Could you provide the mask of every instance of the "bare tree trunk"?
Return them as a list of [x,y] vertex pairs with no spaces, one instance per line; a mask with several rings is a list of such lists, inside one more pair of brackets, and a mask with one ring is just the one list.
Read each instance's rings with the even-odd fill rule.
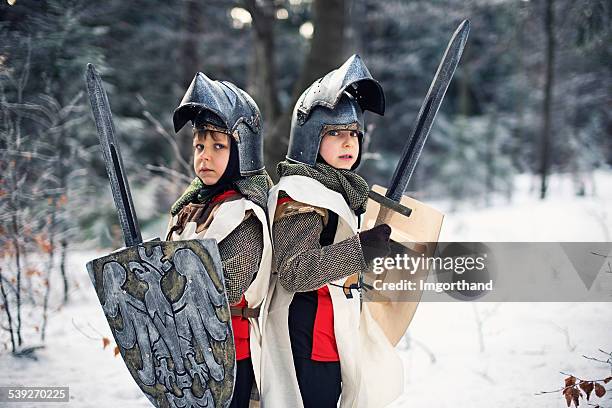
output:
[[[18,346],[22,346],[21,325],[21,281],[22,277],[21,260],[21,249],[19,241],[20,230],[19,226],[18,217],[21,209],[15,199],[15,194],[18,190],[17,162],[14,158],[9,165],[11,186],[10,191],[11,196],[10,203],[10,207],[12,214],[11,219],[12,239],[15,251],[16,273],[16,297],[17,319],[16,333]],[[23,101],[23,92],[27,83],[29,78],[31,51],[30,41],[28,39],[26,60],[16,88],[17,92],[17,103],[21,104]],[[21,114],[18,113],[15,122],[15,138],[12,142],[12,148],[18,151],[22,148],[21,131]]]
[[181,51],[182,81],[183,87],[186,88],[190,83],[195,73],[201,69],[201,62],[198,50],[198,38],[202,30],[202,10],[197,0],[185,0],[183,20],[184,20],[184,29],[182,38]]
[[313,17],[314,31],[309,52],[303,66],[300,77],[297,82],[293,93],[295,102],[303,91],[315,80],[324,75],[330,70],[339,66],[345,60],[345,28],[347,24],[345,11],[350,0],[315,0],[312,5],[313,9]]
[[[182,38],[180,62],[183,69],[181,73],[182,79],[183,89],[187,89],[193,78],[196,72],[202,70],[200,56],[198,50],[198,41],[203,28],[202,8],[201,4],[196,0],[187,0],[184,5],[183,14],[184,28]],[[189,162],[192,154],[192,135],[191,130],[184,129],[176,135],[179,151],[183,159]],[[173,181],[174,191],[171,193],[177,198],[183,191],[184,183],[180,178],[176,177]],[[180,158],[176,157],[172,165],[172,169],[180,174],[184,174],[184,169],[180,162]]]
[[63,282],[63,304],[67,304],[69,300],[69,284],[66,272],[66,259],[68,243],[65,237],[61,241],[60,269],[61,274]]
[[[525,2],[518,6],[516,11],[517,15],[517,22],[519,26],[515,31],[516,33],[515,42],[512,47],[516,50],[516,57],[517,65],[521,78],[517,94],[516,92],[517,97],[514,101],[514,106],[516,106],[517,125],[516,128],[516,140],[523,141],[526,127],[526,120],[525,109],[528,105],[527,97],[528,93],[528,74],[526,66],[526,57],[527,50],[525,46],[525,31],[524,33],[525,17],[520,17],[528,13],[522,13],[523,9],[527,7]],[[511,157],[522,157],[521,153],[521,143],[515,143],[510,154]],[[525,170],[526,161],[521,159],[519,163],[521,172]]]
[[46,273],[45,290],[43,301],[43,315],[41,331],[41,340],[44,344],[45,339],[47,322],[48,320],[48,306],[51,284],[51,275],[54,267],[55,243],[55,230],[57,206],[57,199],[55,196],[51,201],[51,218],[49,224],[49,252],[47,269]]
[[349,49],[363,57],[367,55],[368,35],[367,25],[368,23],[367,18],[368,0],[351,0],[346,5],[346,9],[345,13],[347,17],[346,19],[345,36],[345,46]]
[[540,175],[541,179],[540,188],[540,198],[545,199],[548,185],[548,176],[550,164],[551,136],[551,109],[553,97],[554,73],[555,44],[554,31],[554,9],[553,0],[546,0],[545,22],[546,42],[546,67],[544,91],[543,112],[543,119],[540,149]]
[[262,101],[261,109],[266,121],[272,123],[276,121],[280,113],[280,104],[278,98],[278,93],[274,46],[275,42],[274,28],[275,22],[275,12],[276,8],[273,1],[269,0],[264,0],[261,5],[255,0],[244,0],[244,6],[251,13],[255,37],[254,70],[250,86],[252,94],[256,100]]
[[22,346],[21,327],[21,279],[22,275],[20,255],[21,254],[19,240],[19,231],[16,214],[12,214],[13,242],[15,252],[16,274],[16,297],[17,319],[17,324],[16,331],[18,342],[18,346]]
[[43,314],[41,328],[41,341],[44,342],[45,340],[47,321],[48,323],[48,306],[50,293],[51,283],[51,276],[53,268],[54,258],[54,250],[52,247],[49,254],[47,270],[45,284],[45,291],[43,301]]
[[13,322],[9,304],[7,295],[5,290],[4,285],[2,273],[2,268],[0,265],[0,294],[2,295],[3,303],[7,317],[9,327],[8,328],[10,335],[12,350],[13,354],[16,350],[16,347],[13,329]]
[[485,160],[486,171],[485,180],[485,205],[490,206],[492,202],[491,199],[493,193],[495,189],[495,166],[492,164],[495,162],[496,148],[497,109],[495,107],[490,114],[489,129],[487,133],[486,143]]
[[345,42],[346,13],[347,5],[352,0],[314,0],[312,4],[314,32],[312,37],[310,50],[304,61],[299,79],[296,81],[293,91],[292,104],[279,116],[277,121],[268,127],[269,131],[265,146],[265,156],[268,169],[273,168],[279,161],[283,160],[287,150],[292,110],[300,94],[315,80],[341,64],[345,58]]
[[[470,84],[469,80],[471,75],[470,70],[470,64],[466,64],[462,68],[460,75],[457,76],[458,86],[458,105],[459,103],[458,110],[462,116],[467,117],[471,115],[472,109],[472,105],[470,95]],[[467,47],[464,52],[463,60],[469,60],[470,49],[471,48]]]

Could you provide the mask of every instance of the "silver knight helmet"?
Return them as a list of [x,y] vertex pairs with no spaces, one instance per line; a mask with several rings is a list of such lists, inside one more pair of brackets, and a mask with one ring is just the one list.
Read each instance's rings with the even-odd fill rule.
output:
[[199,71],[195,76],[178,107],[174,110],[173,119],[175,131],[178,132],[189,120],[196,126],[205,123],[223,129],[231,135],[238,145],[240,174],[245,176],[260,172],[264,169],[263,152],[262,121],[259,109],[253,99],[245,92],[230,82],[212,80]]
[[[381,85],[374,79],[361,59],[358,55],[353,55],[341,66],[317,80],[302,93],[293,111],[288,152],[286,158],[291,161],[313,166],[316,162],[321,139],[326,128],[341,125],[357,124],[358,130],[363,135],[364,129],[363,112],[368,110],[380,115],[384,114],[385,104],[384,95]],[[359,156],[353,168],[358,167],[361,157],[361,148]]]

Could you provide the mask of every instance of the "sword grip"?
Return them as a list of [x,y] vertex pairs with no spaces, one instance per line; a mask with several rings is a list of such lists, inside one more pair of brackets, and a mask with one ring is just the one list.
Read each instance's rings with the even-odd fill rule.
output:
[[381,205],[379,212],[376,219],[374,227],[378,226],[382,224],[388,223],[388,221],[391,217],[393,211],[388,208]]

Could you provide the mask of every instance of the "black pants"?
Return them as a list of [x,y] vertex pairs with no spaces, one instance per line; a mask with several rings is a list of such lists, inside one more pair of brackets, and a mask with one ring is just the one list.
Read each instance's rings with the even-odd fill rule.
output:
[[236,376],[233,397],[229,408],[248,408],[252,388],[254,381],[254,375],[251,358],[241,360],[237,361],[236,370]]
[[298,382],[303,403],[305,408],[336,408],[339,399],[341,394],[341,371],[339,362],[319,362],[304,358],[295,357],[294,362]]

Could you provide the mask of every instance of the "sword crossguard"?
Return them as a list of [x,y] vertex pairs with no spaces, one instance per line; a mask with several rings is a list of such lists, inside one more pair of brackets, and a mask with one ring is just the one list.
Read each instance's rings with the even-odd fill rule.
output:
[[400,203],[390,199],[372,190],[370,190],[368,194],[369,198],[379,203],[381,207],[375,225],[376,226],[386,222],[387,217],[388,217],[394,212],[398,213],[407,217],[410,217],[412,210],[411,208],[405,206]]

